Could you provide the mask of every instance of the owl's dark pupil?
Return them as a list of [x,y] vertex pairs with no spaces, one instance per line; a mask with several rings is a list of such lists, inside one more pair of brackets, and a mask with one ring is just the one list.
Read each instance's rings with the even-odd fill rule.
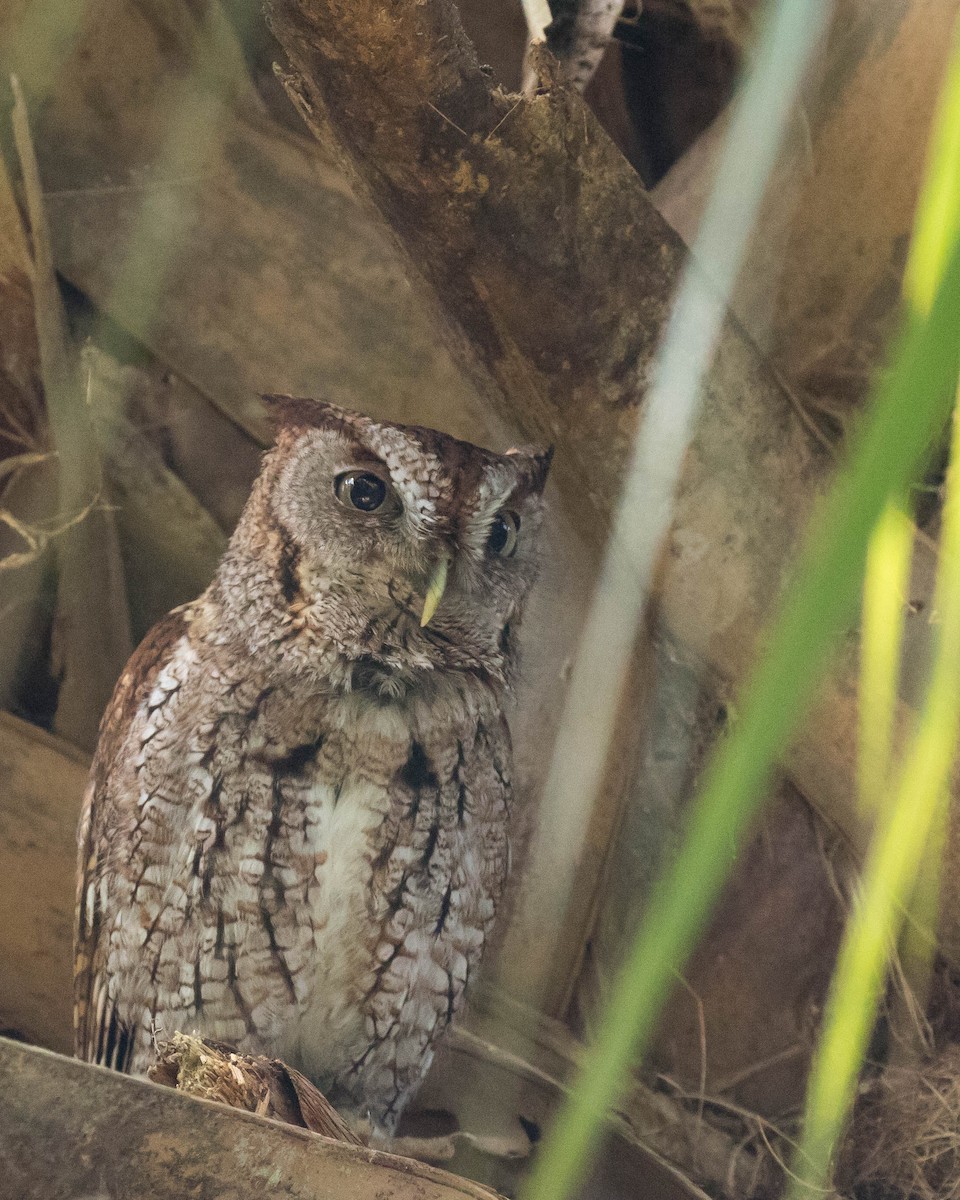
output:
[[353,476],[349,482],[348,491],[350,502],[356,509],[367,512],[374,511],[382,505],[386,497],[386,485],[379,477],[371,473],[360,473]]
[[493,554],[500,554],[506,547],[512,531],[504,517],[498,514],[493,520],[488,540],[488,547]]

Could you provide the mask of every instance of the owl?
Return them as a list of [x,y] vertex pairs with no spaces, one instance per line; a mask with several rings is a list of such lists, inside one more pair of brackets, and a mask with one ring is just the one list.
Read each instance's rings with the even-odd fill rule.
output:
[[428,429],[382,422],[311,399],[265,397],[277,435],[212,583],[200,599],[169,614],[148,635],[125,668],[103,720],[81,820],[76,941],[76,1046],[79,1057],[141,1075],[152,1061],[154,1032],[195,1031],[248,1052],[278,1056],[310,1077],[338,1107],[389,1136],[430,1062],[437,1040],[459,1010],[491,934],[510,863],[511,745],[505,710],[517,666],[516,633],[535,574],[549,451],[515,450],[499,455]]

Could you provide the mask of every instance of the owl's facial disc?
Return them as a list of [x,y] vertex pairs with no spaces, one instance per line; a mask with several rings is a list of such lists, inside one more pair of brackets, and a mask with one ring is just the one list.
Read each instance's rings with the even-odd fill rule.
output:
[[[374,514],[378,517],[397,518],[403,510],[403,504],[394,486],[385,464],[377,463],[351,468],[338,474],[334,480],[334,492],[341,504],[362,514]],[[425,628],[432,620],[446,587],[450,556],[443,552],[430,573],[425,591],[419,627]]]
[[272,507],[284,545],[294,547],[298,591],[295,601],[297,615],[350,659],[377,664],[377,672],[412,678],[444,667],[501,670],[512,657],[514,632],[537,568],[538,533],[549,453],[523,449],[499,455],[428,429],[375,421],[322,403],[279,399],[279,441],[273,457]]

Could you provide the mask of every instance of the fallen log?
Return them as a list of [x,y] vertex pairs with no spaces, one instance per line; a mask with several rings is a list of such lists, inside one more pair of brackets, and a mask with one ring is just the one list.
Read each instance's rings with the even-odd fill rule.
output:
[[333,1140],[286,1124],[180,1094],[165,1087],[0,1039],[0,1197],[43,1200],[54,1194],[87,1195],[118,1194],[150,1196],[163,1200],[207,1192],[244,1195],[259,1191],[285,1195],[294,1200],[327,1200],[331,1197],[371,1200],[387,1195],[404,1200],[496,1200],[493,1190],[414,1161]]

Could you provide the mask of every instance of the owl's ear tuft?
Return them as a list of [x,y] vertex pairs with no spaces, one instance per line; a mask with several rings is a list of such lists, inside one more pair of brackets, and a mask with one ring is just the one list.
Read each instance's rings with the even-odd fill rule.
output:
[[510,449],[505,452],[507,456],[525,459],[529,466],[529,484],[530,490],[536,493],[540,493],[544,490],[550,467],[554,454],[555,447],[551,445],[546,447],[536,447],[524,446]]
[[533,456],[540,472],[540,483],[541,489],[545,484],[555,452],[555,446],[552,444],[535,452]]
[[297,432],[312,428],[329,428],[335,425],[343,425],[344,413],[340,409],[321,400],[304,397],[297,397],[281,394],[264,394],[262,399],[275,434],[287,431]]

